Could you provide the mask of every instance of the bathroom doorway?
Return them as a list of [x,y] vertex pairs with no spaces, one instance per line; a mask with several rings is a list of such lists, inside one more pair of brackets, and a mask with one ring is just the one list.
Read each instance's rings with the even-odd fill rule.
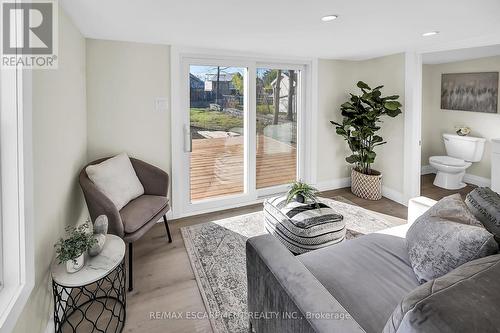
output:
[[491,169],[492,139],[500,137],[500,106],[499,95],[500,45],[487,46],[426,53],[422,54],[421,129],[421,195],[437,199],[457,192],[464,196],[477,186],[491,186]]

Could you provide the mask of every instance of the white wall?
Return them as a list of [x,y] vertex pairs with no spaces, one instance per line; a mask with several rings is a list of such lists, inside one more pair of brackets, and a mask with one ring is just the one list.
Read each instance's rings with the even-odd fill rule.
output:
[[[404,105],[405,73],[405,54],[397,54],[363,61],[320,60],[318,66],[319,77],[318,106],[319,104],[317,138],[319,147],[317,167],[318,182],[331,182],[335,179],[349,177],[349,167],[345,161],[345,157],[350,153],[345,143],[341,137],[335,134],[334,126],[330,124],[329,120],[341,121],[340,105],[349,99],[349,92],[359,94],[359,90],[355,85],[360,79],[372,87],[384,85],[382,92],[386,95],[400,94],[399,101]],[[403,155],[404,133],[404,106],[402,107],[403,113],[396,118],[385,117],[382,124],[380,134],[388,143],[376,149],[377,156],[373,167],[383,173],[383,184],[386,194],[394,199],[403,194]]]
[[157,166],[171,174],[170,141],[170,110],[163,112],[155,112],[155,98],[164,97],[170,98],[170,48],[165,45],[157,45],[87,39],[87,72],[88,150],[88,159],[92,160],[124,152]]
[[50,286],[49,268],[54,252],[53,245],[63,233],[66,225],[74,224],[87,215],[83,197],[77,181],[79,171],[86,161],[87,129],[85,86],[85,40],[60,7],[59,9],[59,68],[55,70],[33,70],[33,148],[34,196],[35,256],[35,286],[14,330],[16,333],[41,332],[45,331],[51,310],[52,291]]
[[[446,73],[462,73],[473,72],[500,71],[500,56],[492,57],[449,63],[423,66],[423,82],[422,103],[423,107],[422,124],[422,165],[429,165],[429,156],[440,155],[446,155],[444,144],[442,138],[442,133],[454,133],[455,126],[462,125],[469,126],[472,130],[471,135],[481,137],[488,139],[500,137],[500,114],[493,114],[463,111],[445,110],[440,110],[441,74]],[[474,163],[471,167],[466,170],[468,174],[489,179],[491,174],[491,144],[489,140],[485,147],[485,151],[481,162]]]

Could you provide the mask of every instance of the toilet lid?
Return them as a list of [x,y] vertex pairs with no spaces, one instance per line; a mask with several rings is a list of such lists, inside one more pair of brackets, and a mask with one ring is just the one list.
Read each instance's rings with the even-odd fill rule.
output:
[[434,156],[430,158],[430,161],[440,164],[445,165],[451,166],[462,167],[466,165],[465,161],[463,160],[447,156]]

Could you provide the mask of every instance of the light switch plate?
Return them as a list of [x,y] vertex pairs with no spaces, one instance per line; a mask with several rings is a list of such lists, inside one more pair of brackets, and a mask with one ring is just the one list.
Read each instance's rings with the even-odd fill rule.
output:
[[168,110],[168,102],[167,98],[163,98],[156,98],[155,101],[155,111],[158,112],[164,112]]

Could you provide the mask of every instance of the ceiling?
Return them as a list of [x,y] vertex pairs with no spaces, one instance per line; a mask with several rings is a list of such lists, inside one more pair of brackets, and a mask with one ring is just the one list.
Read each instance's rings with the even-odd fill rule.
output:
[[467,60],[496,56],[500,56],[500,45],[492,45],[490,46],[478,47],[437,52],[427,53],[423,55],[422,60],[424,64],[439,64]]
[[[410,48],[424,48],[471,39],[500,34],[500,0],[308,0],[111,0],[59,0],[84,36],[90,38],[168,44],[259,53],[263,54],[345,59],[365,59],[388,54],[402,52]],[[321,16],[338,13],[339,19],[329,22],[321,22]],[[440,31],[439,35],[422,38],[422,33],[435,30]]]

